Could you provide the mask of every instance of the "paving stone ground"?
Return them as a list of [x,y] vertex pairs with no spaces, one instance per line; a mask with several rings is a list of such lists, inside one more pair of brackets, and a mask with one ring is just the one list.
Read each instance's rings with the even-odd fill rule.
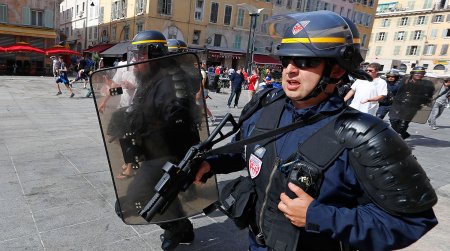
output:
[[[162,232],[159,228],[153,225],[132,226],[124,224],[114,213],[115,194],[96,114],[93,99],[84,97],[86,91],[80,83],[75,89],[75,98],[68,98],[69,94],[63,89],[63,94],[57,97],[53,77],[0,76],[0,250],[160,250],[159,236]],[[426,125],[412,123],[409,130],[412,135],[407,141],[413,150],[414,154],[425,169],[439,196],[439,202],[434,208],[440,223],[418,242],[405,249],[412,251],[419,250],[442,251],[450,249],[450,245],[447,240],[450,235],[450,128],[450,109],[446,109],[438,122],[439,129],[433,131]],[[196,238],[192,244],[180,246],[177,250],[246,250],[246,231],[239,231],[221,212],[215,212],[209,216],[199,215],[191,218],[194,223]],[[207,101],[212,112],[219,119],[229,112],[238,117],[242,108],[227,108],[228,89],[223,93],[210,93],[212,99]],[[222,175],[218,177],[220,185],[243,173],[236,173],[231,175]],[[241,107],[248,101],[248,93],[244,91],[241,96]]]

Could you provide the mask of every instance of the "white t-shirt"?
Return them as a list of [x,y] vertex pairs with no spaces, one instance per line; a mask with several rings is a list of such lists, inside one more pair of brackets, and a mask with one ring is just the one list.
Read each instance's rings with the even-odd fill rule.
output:
[[351,88],[355,93],[352,101],[350,106],[362,112],[371,114],[375,116],[378,108],[378,101],[367,102],[362,104],[361,102],[364,100],[370,99],[381,95],[386,96],[387,94],[387,85],[386,81],[380,78],[375,78],[372,82],[365,80],[356,80],[351,87]]

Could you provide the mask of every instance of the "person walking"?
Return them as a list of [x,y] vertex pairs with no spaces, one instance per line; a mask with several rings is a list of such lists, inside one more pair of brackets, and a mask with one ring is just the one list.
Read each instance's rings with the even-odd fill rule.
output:
[[256,91],[257,85],[257,80],[258,82],[260,78],[257,72],[257,69],[254,69],[253,68],[251,77],[250,77],[248,82],[249,98],[251,100]]
[[56,86],[58,91],[56,95],[60,95],[62,94],[61,89],[59,85],[59,83],[62,83],[70,93],[70,98],[73,98],[75,94],[73,92],[72,88],[70,87],[70,83],[67,76],[67,68],[62,56],[59,56],[60,67],[58,70],[59,76],[57,80],[56,81]]
[[371,81],[358,79],[352,84],[351,88],[344,98],[344,101],[346,101],[353,97],[350,107],[354,108],[362,112],[368,113],[375,116],[379,106],[378,102],[383,99],[387,96],[387,85],[386,81],[378,77],[378,73],[381,68],[381,65],[377,63],[372,63],[367,66],[366,72],[370,75],[373,80]]
[[441,116],[448,102],[448,98],[450,97],[450,91],[449,93],[450,87],[450,78],[446,78],[443,85],[440,90],[432,109],[428,122],[430,127],[434,130],[439,129],[436,125],[436,119]]
[[242,90],[242,85],[244,81],[244,77],[242,72],[243,68],[241,67],[233,73],[230,78],[231,84],[231,92],[227,103],[227,107],[230,108],[234,97],[234,106],[232,107],[238,107],[239,98]]
[[[367,74],[359,70],[359,65],[363,60],[360,51],[360,38],[356,25],[348,19],[330,11],[316,11],[303,13],[284,14],[284,18],[273,19],[269,24],[275,27],[287,27],[283,34],[272,34],[282,37],[281,44],[275,54],[279,56],[283,67],[282,78],[282,89],[270,89],[256,93],[252,101],[244,108],[239,121],[240,130],[232,141],[237,142],[258,135],[264,139],[253,142],[246,142],[243,152],[224,154],[208,157],[200,164],[194,183],[201,187],[201,179],[213,174],[237,171],[247,167],[250,176],[232,181],[231,192],[221,195],[223,207],[237,209],[235,221],[249,228],[249,250],[301,250],[310,251],[325,250],[329,251],[346,250],[391,250],[403,248],[413,243],[435,226],[438,222],[432,208],[437,201],[437,196],[423,169],[412,154],[410,148],[386,123],[375,117],[348,107],[336,89],[336,85],[342,77],[348,74],[358,78],[371,79]],[[263,133],[294,124],[298,128],[264,138]]]

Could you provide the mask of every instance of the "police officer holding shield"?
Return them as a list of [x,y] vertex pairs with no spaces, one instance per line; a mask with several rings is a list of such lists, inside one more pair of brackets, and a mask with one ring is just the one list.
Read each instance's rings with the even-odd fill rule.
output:
[[[281,43],[276,52],[282,63],[282,90],[274,89],[257,94],[242,111],[240,132],[233,138],[236,142],[271,130],[302,121],[297,129],[247,145],[244,153],[218,155],[207,158],[201,165],[196,177],[196,184],[201,186],[200,178],[209,173],[228,173],[248,167],[250,182],[254,187],[255,201],[248,200],[246,210],[249,223],[250,250],[391,250],[406,247],[417,240],[438,223],[432,209],[438,199],[423,169],[413,156],[410,149],[395,131],[376,117],[356,111],[347,106],[336,90],[336,84],[348,74],[353,77],[371,79],[358,68],[363,59],[360,54],[360,38],[356,26],[348,19],[326,10],[306,13],[296,13],[273,17],[269,27],[272,35],[281,37]],[[240,196],[233,193],[233,201],[242,202]]]
[[[133,70],[137,85],[136,92],[131,105],[113,113],[108,132],[110,137],[119,138],[125,162],[131,162],[137,170],[126,188],[126,195],[118,199],[119,205],[118,214],[126,221],[127,217],[138,217],[139,207],[147,203],[150,198],[154,186],[161,176],[161,168],[166,161],[175,162],[179,161],[191,146],[198,143],[200,139],[196,125],[197,119],[193,113],[196,107],[195,98],[199,81],[192,83],[178,82],[174,78],[177,74],[177,64],[169,60],[156,63],[148,60],[162,57],[168,55],[168,48],[166,39],[161,32],[153,30],[148,30],[139,33],[133,38],[129,52],[129,59],[133,65],[127,66]],[[176,205],[167,210],[167,214],[172,214],[175,220],[164,220],[158,224],[165,232],[160,236],[163,250],[172,250],[180,243],[188,243],[193,241],[194,237],[193,226],[189,219],[180,217],[182,205]],[[193,62],[191,68],[195,70]],[[144,63],[138,62],[149,61]]]

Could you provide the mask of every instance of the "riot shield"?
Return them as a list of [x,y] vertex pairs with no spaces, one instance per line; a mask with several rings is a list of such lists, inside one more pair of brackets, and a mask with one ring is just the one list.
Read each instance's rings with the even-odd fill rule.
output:
[[436,98],[443,83],[441,79],[430,77],[424,77],[422,80],[412,81],[410,75],[405,75],[403,83],[399,90],[394,98],[392,106],[389,112],[390,119],[394,119],[403,120],[423,124],[428,120],[430,114]]
[[[207,138],[209,133],[206,115],[201,109],[201,104],[196,103],[196,97],[204,92],[201,89],[201,79],[198,56],[191,53],[185,53],[112,68],[101,69],[93,73],[90,80],[94,96],[99,121],[117,198],[116,211],[126,224],[149,224],[138,213],[155,194],[154,188],[164,173],[162,168],[166,162],[178,164],[190,147]],[[156,215],[150,223],[160,223],[180,219],[201,213],[206,207],[217,201],[218,195],[216,179],[212,177],[206,184],[199,186],[192,184],[185,192],[180,192],[178,196],[167,208],[164,213]]]

